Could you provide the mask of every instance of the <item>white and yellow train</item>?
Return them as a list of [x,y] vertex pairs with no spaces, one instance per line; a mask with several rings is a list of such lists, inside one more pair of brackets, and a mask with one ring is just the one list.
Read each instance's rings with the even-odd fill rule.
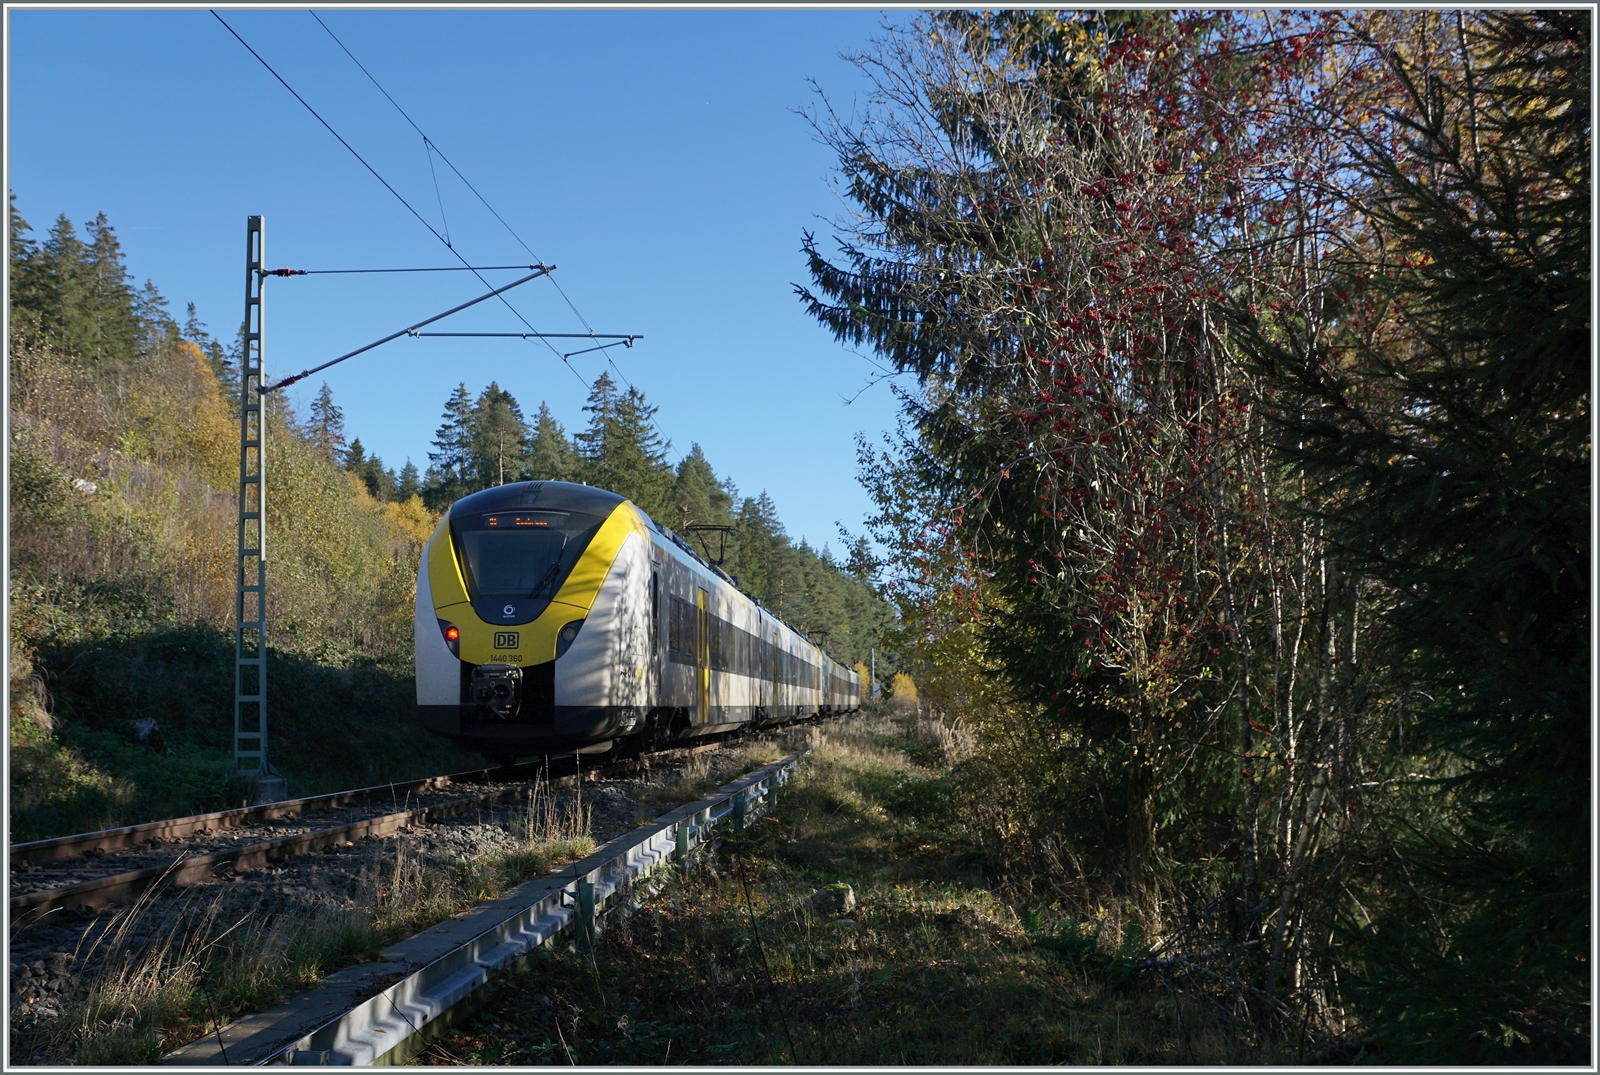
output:
[[581,750],[605,750],[619,740],[658,742],[860,708],[861,678],[772,615],[675,535],[621,496],[590,486],[544,480],[498,486],[463,498],[449,509],[422,554],[417,587],[415,633],[417,697],[425,727],[495,761]]

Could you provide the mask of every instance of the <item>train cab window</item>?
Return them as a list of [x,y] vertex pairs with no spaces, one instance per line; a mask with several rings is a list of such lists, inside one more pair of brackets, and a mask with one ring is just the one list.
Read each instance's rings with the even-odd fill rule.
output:
[[596,516],[573,512],[523,511],[491,513],[452,520],[451,527],[465,566],[470,597],[552,597],[604,521]]

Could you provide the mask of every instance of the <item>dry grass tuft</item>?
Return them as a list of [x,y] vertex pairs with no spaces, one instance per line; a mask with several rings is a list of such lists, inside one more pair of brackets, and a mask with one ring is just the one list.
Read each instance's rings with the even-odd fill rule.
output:
[[[459,1064],[616,1064],[951,1065],[1293,1063],[1292,1049],[1260,1045],[1224,997],[1140,969],[1149,948],[1134,922],[1112,907],[1079,923],[1062,909],[1014,904],[990,880],[950,778],[951,766],[972,755],[972,737],[959,725],[909,713],[867,715],[827,729],[824,739],[781,793],[775,812],[739,839],[729,837],[659,896],[609,931],[592,960],[572,952],[554,953],[538,972],[507,983],[496,1000],[425,1054],[424,1062]],[[821,913],[818,890],[849,884],[856,902],[846,913]]]
[[657,775],[637,792],[638,801],[666,805],[676,805],[693,801],[706,796],[722,785],[748,772],[778,760],[787,752],[776,743],[764,741],[737,746],[714,754],[696,755],[683,764]]
[[355,894],[331,894],[318,905],[276,909],[227,910],[222,890],[209,897],[196,886],[173,899],[158,885],[115,915],[85,958],[98,968],[53,1022],[44,1024],[13,1045],[15,1062],[37,1056],[42,1062],[97,1066],[157,1063],[166,1052],[250,1011],[257,1011],[341,967],[374,957],[386,946],[592,851],[589,809],[577,795],[559,800],[542,784],[510,825],[511,848],[451,863],[423,857],[401,841],[362,872]]

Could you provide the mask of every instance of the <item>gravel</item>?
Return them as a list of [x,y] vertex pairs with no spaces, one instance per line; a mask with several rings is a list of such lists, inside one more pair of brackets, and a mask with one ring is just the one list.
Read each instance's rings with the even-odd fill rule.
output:
[[[434,864],[453,864],[483,855],[504,854],[520,846],[514,830],[528,816],[526,803],[491,805],[379,838],[368,837],[245,870],[225,868],[188,886],[159,888],[143,897],[143,910],[129,923],[124,910],[55,909],[41,916],[25,914],[11,924],[8,982],[12,1026],[20,1029],[58,1018],[70,1002],[87,998],[89,984],[103,968],[109,951],[129,960],[168,935],[176,919],[179,933],[201,927],[205,919],[231,923],[249,914],[264,922],[280,916],[307,920],[360,907],[376,876],[393,867],[398,855]],[[580,795],[591,816],[590,836],[598,846],[672,808],[668,805],[642,803],[636,796],[651,781],[648,773],[635,778],[584,784]],[[177,846],[145,846],[126,853],[99,856],[87,863],[16,864],[11,877],[11,894],[75,882],[68,880],[172,861]],[[303,819],[212,834],[201,839],[197,853],[337,823],[339,812],[331,811]],[[714,768],[741,747],[735,744],[708,755]],[[580,791],[565,788],[554,796],[558,812]],[[657,767],[656,776],[667,776],[682,763]]]

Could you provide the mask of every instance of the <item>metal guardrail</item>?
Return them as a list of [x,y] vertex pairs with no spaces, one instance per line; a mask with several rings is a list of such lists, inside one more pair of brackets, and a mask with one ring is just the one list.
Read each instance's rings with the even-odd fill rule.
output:
[[206,1066],[279,1064],[362,1065],[397,1063],[416,1053],[449,1024],[450,1012],[493,978],[524,961],[534,951],[571,935],[581,946],[594,943],[610,917],[621,915],[661,889],[669,865],[686,863],[726,818],[742,829],[770,811],[777,792],[808,751],[803,749],[727,784],[708,797],[676,809],[612,841],[589,856],[554,873],[521,884],[506,895],[403,941],[381,953],[382,963],[359,965],[334,974],[313,990],[265,1012],[247,1016],[166,1056],[163,1063]]

